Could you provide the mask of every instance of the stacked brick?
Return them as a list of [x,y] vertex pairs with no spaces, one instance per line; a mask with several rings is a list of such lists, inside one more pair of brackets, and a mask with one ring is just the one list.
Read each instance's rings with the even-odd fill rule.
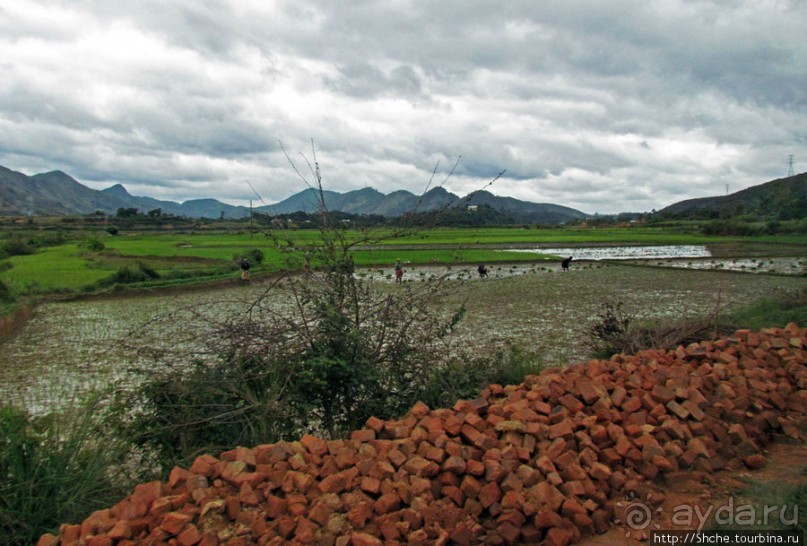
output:
[[57,536],[43,535],[38,546],[128,546],[138,544],[186,546],[312,544],[344,546],[543,543],[554,546],[570,545],[584,535],[604,532],[613,524],[617,502],[632,494],[653,506],[663,502],[662,485],[683,470],[711,471],[742,464],[753,469],[765,463],[761,449],[778,436],[802,439],[807,426],[807,330],[791,325],[784,329],[737,332],[732,336],[666,351],[651,350],[544,372],[516,386],[489,386],[478,399],[457,402],[453,408],[431,410],[420,402],[402,419],[386,421],[371,418],[364,429],[353,432],[350,439],[327,441],[308,435],[295,442],[281,442],[198,457],[189,469],[174,468],[167,481],[142,484],[116,506],[95,512],[80,525],[62,525]]

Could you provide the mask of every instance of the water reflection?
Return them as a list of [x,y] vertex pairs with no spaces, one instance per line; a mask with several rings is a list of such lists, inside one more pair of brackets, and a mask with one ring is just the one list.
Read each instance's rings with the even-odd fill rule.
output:
[[555,255],[561,257],[572,256],[577,260],[625,260],[648,259],[683,258],[707,258],[712,256],[710,252],[704,245],[659,245],[657,246],[628,246],[553,248],[510,249],[506,252],[522,252]]

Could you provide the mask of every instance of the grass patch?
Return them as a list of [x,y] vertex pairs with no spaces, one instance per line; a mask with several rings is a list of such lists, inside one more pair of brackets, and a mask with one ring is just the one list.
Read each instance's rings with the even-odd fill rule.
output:
[[748,328],[756,330],[771,327],[783,327],[792,322],[802,326],[807,325],[807,287],[803,289],[781,293],[777,296],[763,299],[750,305],[733,310],[721,319],[721,323],[725,324],[734,328]]
[[477,356],[463,360],[452,359],[431,371],[429,386],[422,394],[421,400],[431,407],[449,407],[460,399],[476,398],[483,387],[490,384],[509,385],[522,383],[527,375],[537,375],[545,368],[545,364],[538,354],[516,343],[508,343],[481,351]]
[[119,468],[128,449],[126,445],[105,434],[99,419],[99,399],[93,399],[67,415],[34,418],[23,412],[8,406],[0,408],[0,535],[5,546],[32,545],[42,533],[56,531],[61,522],[84,520],[91,511],[115,504],[132,485]]
[[0,279],[7,283],[17,294],[36,293],[63,290],[76,290],[93,283],[110,274],[110,271],[91,268],[83,255],[83,251],[75,244],[68,244],[45,248],[33,254],[24,256],[15,256],[9,259],[14,267],[0,273]]
[[230,260],[234,252],[246,248],[260,248],[265,251],[272,250],[273,242],[264,236],[251,238],[247,235],[227,234],[182,235],[172,234],[164,235],[142,234],[141,235],[110,238],[105,240],[107,248],[115,250],[123,255],[138,256],[187,257],[195,257],[218,260]]
[[[625,243],[642,244],[699,244],[722,243],[746,244],[750,242],[806,244],[807,238],[803,236],[731,237],[719,236],[706,236],[664,228],[643,227],[639,228],[616,228],[608,229],[579,227],[569,228],[538,229],[521,227],[503,227],[499,228],[432,228],[401,237],[392,237],[394,230],[382,228],[369,232],[372,240],[381,245],[429,245],[530,244],[583,244],[598,243],[621,244]],[[275,242],[266,232],[252,235],[245,233],[146,233],[103,238],[105,245],[122,253],[134,255],[195,256],[222,259],[228,258],[235,249],[242,247],[257,247],[267,252],[273,249]],[[289,245],[299,247],[317,245],[320,240],[318,230],[281,230],[271,232],[283,246]],[[346,240],[360,241],[369,233],[359,230],[346,230]]]
[[715,509],[713,518],[708,529],[717,530],[753,531],[796,530],[803,538],[807,529],[807,520],[804,516],[807,505],[807,485],[781,482],[749,480],[744,488],[737,492],[737,496],[730,497],[731,505]]

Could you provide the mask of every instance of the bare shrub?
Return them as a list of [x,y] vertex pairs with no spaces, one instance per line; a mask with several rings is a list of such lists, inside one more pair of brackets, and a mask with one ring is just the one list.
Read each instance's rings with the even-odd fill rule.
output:
[[[374,282],[356,274],[350,250],[356,245],[408,235],[415,229],[406,225],[379,233],[347,229],[342,223],[333,221],[325,205],[318,164],[312,148],[312,159],[307,161],[313,184],[293,166],[302,179],[319,192],[321,224],[318,242],[300,249],[282,231],[268,234],[288,256],[290,270],[304,270],[278,278],[248,304],[228,313],[220,305],[168,314],[161,320],[192,320],[187,339],[168,342],[165,347],[148,347],[140,353],[151,362],[143,370],[144,383],[132,391],[121,391],[117,414],[122,431],[158,454],[164,466],[189,460],[201,450],[215,450],[297,437],[307,431],[334,438],[363,425],[370,416],[389,418],[402,413],[424,398],[434,404],[452,403],[458,395],[477,390],[490,381],[518,371],[514,358],[482,359],[462,355],[452,345],[451,332],[464,313],[463,303],[447,308],[446,297],[460,286],[443,276],[395,285]],[[452,381],[468,371],[458,363],[471,363],[468,380]],[[159,319],[150,326],[160,329]]]
[[672,320],[640,320],[637,311],[627,310],[622,302],[603,304],[602,309],[588,331],[588,343],[594,355],[600,358],[608,358],[616,354],[634,354],[639,351],[652,348],[674,348],[679,345],[702,339],[715,337],[726,328],[720,325],[720,313],[726,309],[721,302],[721,293],[718,292],[713,310],[707,314],[691,316],[684,308],[679,318]]

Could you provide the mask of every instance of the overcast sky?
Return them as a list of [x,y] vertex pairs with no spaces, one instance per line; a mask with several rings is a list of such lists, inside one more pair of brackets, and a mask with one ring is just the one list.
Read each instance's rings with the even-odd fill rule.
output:
[[69,0],[61,1],[5,0],[0,5],[0,165],[29,174],[61,169],[93,189],[122,183],[131,193],[178,201],[209,196],[237,205],[256,198],[250,184],[268,205],[305,188],[280,149],[281,142],[304,173],[313,138],[326,190],[345,191],[369,186],[386,193],[400,189],[423,193],[437,165],[434,183],[440,185],[459,156],[462,160],[444,187],[460,195],[482,188],[503,169],[507,173],[487,189],[528,201],[557,203],[587,212],[651,211],[687,198],[725,194],[788,175],[788,155],[793,154],[796,173],[807,169],[807,0],[493,0],[288,0]]

